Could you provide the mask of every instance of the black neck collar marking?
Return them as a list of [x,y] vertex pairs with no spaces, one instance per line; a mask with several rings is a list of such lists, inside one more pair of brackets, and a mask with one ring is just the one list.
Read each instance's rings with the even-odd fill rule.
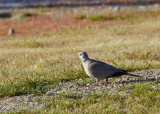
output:
[[88,60],[86,59],[82,62],[86,62]]

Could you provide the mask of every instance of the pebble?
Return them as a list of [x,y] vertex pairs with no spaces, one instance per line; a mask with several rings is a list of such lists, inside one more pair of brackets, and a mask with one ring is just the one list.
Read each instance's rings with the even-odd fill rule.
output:
[[10,35],[15,34],[15,30],[12,28],[11,27],[8,31],[8,35]]

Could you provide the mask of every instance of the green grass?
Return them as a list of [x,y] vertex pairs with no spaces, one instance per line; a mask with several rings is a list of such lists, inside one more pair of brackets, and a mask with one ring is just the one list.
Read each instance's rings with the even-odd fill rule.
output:
[[79,14],[72,17],[75,19],[85,19],[90,21],[94,21],[109,20],[121,20],[134,19],[135,17],[135,15],[133,14],[123,14],[113,15],[109,14],[111,15],[99,14],[94,14],[87,16],[83,14]]
[[21,18],[26,18],[31,17],[36,15],[29,12],[25,12],[21,14]]
[[99,20],[110,20],[114,19],[114,17],[110,17],[100,14],[96,14],[94,15],[88,16],[87,19],[90,20],[94,21]]
[[[10,82],[6,84],[4,79],[4,83],[1,84],[0,89],[0,97],[11,96],[26,94],[33,93],[31,94],[40,95],[46,93],[49,89],[53,88],[55,83],[57,83],[61,81],[67,81],[86,77],[86,75],[83,70],[84,69],[78,69],[72,68],[72,65],[67,65],[63,67],[59,68],[51,68],[51,66],[47,68],[44,69],[45,65],[44,67],[40,65],[39,64],[39,68],[35,67],[35,70],[32,71],[23,69],[19,69],[16,71],[8,71],[8,69],[6,69],[2,71],[4,73],[1,75],[8,75],[10,74],[16,79],[12,80],[13,79],[7,80]],[[19,77],[25,77],[25,75],[29,75],[25,78],[21,78]],[[19,78],[17,78],[15,77],[18,76]]]
[[79,14],[72,17],[75,19],[85,19],[86,17],[87,16],[83,14]]

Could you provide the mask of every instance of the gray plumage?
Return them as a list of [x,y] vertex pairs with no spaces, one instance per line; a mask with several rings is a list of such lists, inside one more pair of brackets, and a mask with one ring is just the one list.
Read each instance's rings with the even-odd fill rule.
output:
[[128,75],[136,77],[141,77],[141,76],[128,73],[128,72],[117,68],[106,63],[100,61],[92,60],[94,59],[89,59],[89,58],[86,52],[81,52],[79,53],[79,57],[82,61],[82,64],[85,70],[86,74],[90,77],[96,78],[97,83],[99,83],[100,80],[106,79],[106,83],[108,79],[108,78],[121,76],[122,75]]

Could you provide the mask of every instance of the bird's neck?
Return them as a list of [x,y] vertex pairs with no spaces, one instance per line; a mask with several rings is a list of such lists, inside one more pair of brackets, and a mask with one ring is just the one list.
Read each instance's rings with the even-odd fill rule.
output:
[[88,58],[83,58],[82,61],[83,63],[87,61],[88,60],[90,59]]

